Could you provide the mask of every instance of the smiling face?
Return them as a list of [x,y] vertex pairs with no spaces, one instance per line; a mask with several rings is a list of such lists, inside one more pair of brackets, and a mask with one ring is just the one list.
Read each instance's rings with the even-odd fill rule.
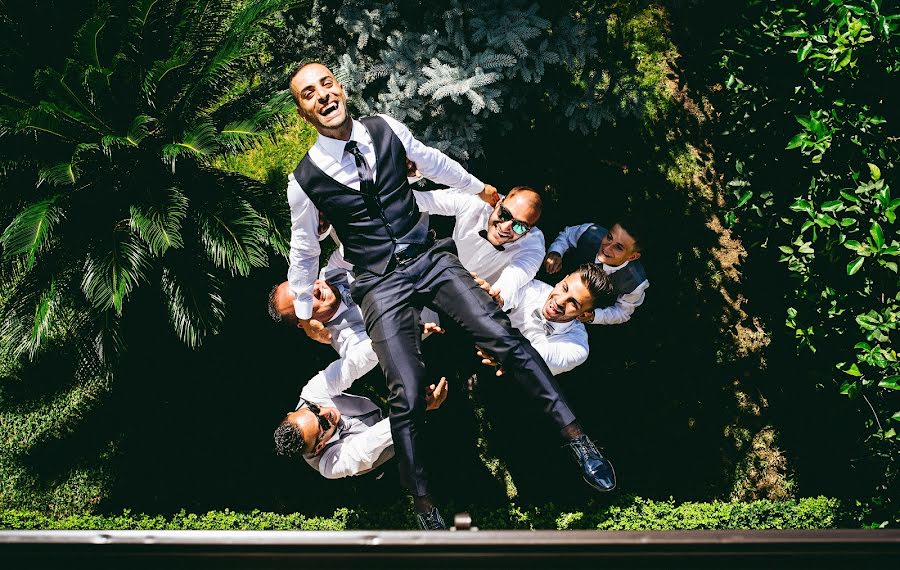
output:
[[288,414],[287,418],[301,434],[305,446],[303,453],[310,453],[319,454],[332,436],[341,417],[340,411],[333,407],[320,407],[320,415],[328,420],[331,425],[327,431],[323,431],[317,417],[308,408],[304,407],[299,410]]
[[[494,245],[502,245],[513,242],[524,237],[528,232],[520,234],[512,229],[516,221],[523,222],[529,226],[533,226],[539,220],[541,213],[540,198],[538,194],[529,189],[518,190],[514,188],[503,200],[496,205],[488,221],[487,234],[488,241]],[[501,221],[501,208],[505,208],[511,215],[512,219]]]
[[[340,295],[334,286],[318,278],[313,285],[313,302],[311,318],[324,323],[329,322],[339,308],[341,301]],[[290,290],[289,282],[285,281],[278,286],[271,300],[274,311],[280,316],[281,320],[295,326],[300,326],[294,308],[294,298]]]
[[309,63],[298,70],[290,81],[290,88],[298,105],[298,113],[321,134],[333,138],[348,140],[352,125],[346,107],[346,94],[344,89],[327,67],[318,63]]
[[555,286],[546,300],[542,310],[544,318],[549,322],[563,323],[575,320],[580,314],[594,310],[593,299],[589,290],[585,285],[578,273],[574,272],[567,276]]
[[618,224],[614,224],[603,239],[598,254],[598,260],[601,262],[613,267],[618,266],[627,261],[631,261],[639,258],[641,254],[633,237]]
[[321,279],[317,279],[314,283],[313,288],[313,297],[312,318],[323,323],[329,322],[339,308],[341,301],[341,296],[334,286]]

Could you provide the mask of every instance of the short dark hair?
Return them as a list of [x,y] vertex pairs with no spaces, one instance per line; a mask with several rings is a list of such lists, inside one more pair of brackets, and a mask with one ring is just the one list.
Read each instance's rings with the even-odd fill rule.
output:
[[600,265],[593,263],[586,263],[579,266],[575,271],[579,276],[590,294],[592,299],[594,308],[602,308],[610,306],[615,303],[615,297],[611,281],[609,277],[603,270]]
[[276,453],[281,456],[293,457],[304,454],[306,444],[297,426],[286,417],[274,432],[275,447]]
[[644,228],[643,224],[638,220],[628,217],[622,217],[614,223],[618,225],[635,241],[635,250],[643,253],[645,249],[646,244]]
[[300,102],[296,95],[291,88],[293,80],[307,65],[318,64],[330,69],[326,64],[316,59],[304,59],[296,66],[290,74],[287,82],[289,90],[294,98],[298,106]]
[[280,285],[275,285],[271,290],[268,297],[268,313],[272,320],[276,322],[280,323],[283,319],[280,313],[277,309],[275,303],[279,286]]

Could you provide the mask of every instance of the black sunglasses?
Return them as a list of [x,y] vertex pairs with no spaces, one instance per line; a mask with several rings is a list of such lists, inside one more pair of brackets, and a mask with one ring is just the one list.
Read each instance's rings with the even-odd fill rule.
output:
[[302,398],[295,410],[298,411],[305,405],[313,414],[316,417],[319,424],[322,429],[322,435],[332,427],[330,420],[321,415],[319,406]]
[[524,222],[515,219],[510,211],[502,205],[502,199],[498,204],[499,208],[498,217],[501,222],[506,222],[513,221],[512,230],[518,235],[522,235],[528,232],[532,226]]

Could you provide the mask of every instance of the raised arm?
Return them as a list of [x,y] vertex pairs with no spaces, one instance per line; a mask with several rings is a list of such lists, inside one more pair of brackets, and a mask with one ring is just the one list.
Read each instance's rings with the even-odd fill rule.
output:
[[603,324],[607,325],[624,323],[630,319],[636,308],[642,304],[645,298],[645,291],[649,286],[649,282],[645,280],[634,291],[619,296],[614,305],[604,308],[594,310],[594,318],[590,324]]
[[313,286],[318,270],[318,260],[320,252],[318,229],[318,213],[315,207],[291,174],[288,179],[287,195],[291,213],[291,239],[289,259],[288,280],[291,292],[294,297],[294,309],[302,327],[311,337],[321,342],[328,342],[328,334],[317,321],[311,321],[313,300],[312,296]]
[[496,290],[503,301],[503,308],[506,310],[518,304],[516,298],[519,293],[535,276],[544,258],[544,241],[543,234],[535,227],[530,233],[521,239],[507,266],[492,285],[492,289]]
[[408,159],[415,163],[418,169],[425,178],[442,185],[458,189],[469,194],[477,194],[485,190],[485,184],[465,170],[459,163],[435,148],[427,146],[416,139],[405,125],[386,115],[378,115],[384,119],[400,140],[406,151]]

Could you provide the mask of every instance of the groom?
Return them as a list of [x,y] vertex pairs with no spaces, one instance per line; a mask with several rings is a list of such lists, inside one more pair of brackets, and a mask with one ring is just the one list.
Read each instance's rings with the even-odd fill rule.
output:
[[482,291],[458,260],[450,239],[435,240],[429,229],[428,214],[420,212],[406,178],[407,157],[430,180],[480,196],[493,205],[498,200],[496,189],[479,181],[446,155],[417,141],[403,124],[382,115],[353,120],[347,112],[345,90],[326,66],[316,62],[299,65],[288,81],[300,116],[318,131],[318,139],[289,178],[288,193],[292,225],[289,280],[300,325],[312,338],[323,341],[327,336],[321,323],[311,319],[312,287],[318,268],[317,210],[328,217],[342,242],[346,260],[354,265],[353,297],[363,311],[367,330],[390,389],[390,424],[402,480],[411,492],[422,529],[444,529],[444,522],[431,499],[422,457],[421,429],[424,420],[426,376],[421,356],[420,311],[426,305],[436,308],[458,323],[481,347],[490,352],[557,425],[579,462],[586,482],[603,492],[615,488],[614,470],[580,428],[542,359],[486,292]]

